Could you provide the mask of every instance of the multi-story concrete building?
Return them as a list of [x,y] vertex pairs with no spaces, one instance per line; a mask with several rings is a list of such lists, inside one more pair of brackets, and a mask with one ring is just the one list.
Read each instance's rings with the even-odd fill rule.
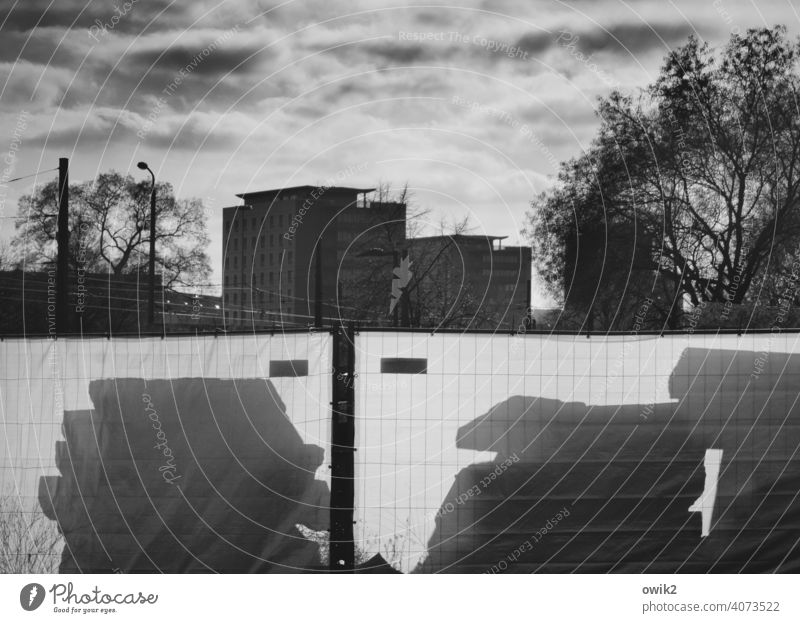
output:
[[[373,310],[364,307],[362,293],[375,291],[375,284],[367,281],[377,277],[372,270],[376,251],[405,245],[406,204],[368,200],[375,189],[326,186],[298,186],[294,187],[238,194],[244,204],[223,209],[223,303],[227,326],[234,328],[263,328],[271,326],[306,326],[314,322],[317,298],[322,299],[322,315],[327,319],[340,317],[364,320],[372,315]],[[379,269],[379,278],[389,284],[391,280],[391,264],[385,262]],[[382,302],[388,302],[388,284]],[[318,276],[321,288],[317,292]]]

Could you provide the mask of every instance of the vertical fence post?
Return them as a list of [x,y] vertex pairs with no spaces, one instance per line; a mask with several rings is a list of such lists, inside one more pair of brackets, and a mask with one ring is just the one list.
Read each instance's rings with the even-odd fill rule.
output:
[[59,158],[57,234],[56,287],[55,315],[56,319],[56,335],[66,334],[72,330],[70,323],[69,296],[69,158]]
[[333,331],[333,379],[332,383],[331,472],[330,529],[329,567],[333,571],[353,572],[355,562],[353,520],[354,514],[354,449],[355,433],[354,410],[354,369],[355,363],[354,330],[351,324],[347,329],[340,327]]
[[315,299],[314,303],[315,327],[321,328],[323,324],[322,282],[323,267],[322,260],[322,240],[320,240],[316,249],[315,264]]

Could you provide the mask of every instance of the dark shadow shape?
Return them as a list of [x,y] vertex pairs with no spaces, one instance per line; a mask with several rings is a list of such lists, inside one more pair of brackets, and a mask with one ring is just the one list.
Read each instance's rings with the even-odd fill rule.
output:
[[285,407],[272,383],[262,379],[187,379],[165,380],[111,379],[90,382],[89,393],[95,409],[64,413],[64,441],[57,444],[57,463],[61,476],[46,478],[40,485],[40,502],[47,516],[57,521],[66,541],[60,572],[284,572],[321,569],[318,546],[304,538],[294,525],[301,524],[315,530],[328,530],[330,496],[327,484],[314,478],[315,471],[323,462],[323,449],[304,443],[285,413]]
[[[800,549],[792,546],[800,536],[800,400],[800,356],[772,352],[764,359],[762,353],[689,348],[684,351],[669,380],[670,394],[678,403],[597,406],[526,396],[512,396],[458,430],[457,447],[498,453],[495,462],[475,464],[460,471],[439,510],[426,557],[415,572],[753,572],[800,571]],[[703,491],[705,476],[703,460],[707,448],[724,450],[710,536],[701,538],[701,514],[687,511]]]

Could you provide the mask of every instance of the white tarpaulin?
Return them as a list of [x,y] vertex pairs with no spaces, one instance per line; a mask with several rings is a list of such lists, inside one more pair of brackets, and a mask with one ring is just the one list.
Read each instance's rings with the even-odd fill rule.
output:
[[361,332],[356,341],[356,380],[356,514],[360,556],[379,554],[405,572],[470,571],[799,571],[800,449],[800,351],[798,335],[710,335],[597,337],[532,335],[434,335],[419,333]]
[[29,508],[37,495],[47,515],[59,522],[67,540],[61,567],[65,571],[205,571],[285,571],[320,567],[319,547],[308,538],[328,529],[330,442],[330,335],[297,334],[128,339],[3,340],[0,344],[0,410],[5,441],[0,450],[3,493],[22,499]]
[[[469,571],[800,571],[800,484],[798,402],[800,394],[800,335],[786,335],[619,337],[397,333],[359,333],[356,343],[356,536],[359,561],[379,555],[406,572]],[[5,441],[0,449],[3,492],[23,499],[31,510],[37,497],[48,516],[58,520],[66,536],[62,571],[285,571],[320,568],[329,523],[331,395],[331,337],[326,333],[156,339],[14,340],[0,341],[0,406]]]

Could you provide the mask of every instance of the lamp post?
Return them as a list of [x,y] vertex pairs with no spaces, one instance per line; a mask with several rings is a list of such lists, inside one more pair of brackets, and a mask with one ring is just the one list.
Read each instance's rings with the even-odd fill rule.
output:
[[146,162],[138,162],[137,167],[150,173],[152,181],[150,199],[150,227],[149,272],[149,290],[148,313],[148,321],[151,327],[155,325],[155,257],[156,217],[156,187],[155,176]]

